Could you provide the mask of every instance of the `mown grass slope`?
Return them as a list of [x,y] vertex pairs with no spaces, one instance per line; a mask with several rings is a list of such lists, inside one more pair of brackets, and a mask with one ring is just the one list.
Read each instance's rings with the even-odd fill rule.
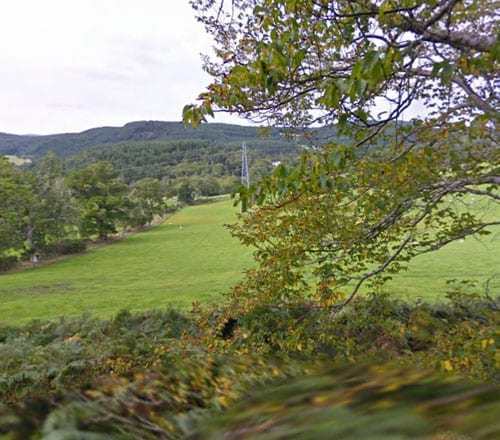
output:
[[[88,312],[100,317],[108,317],[123,309],[138,310],[161,308],[166,306],[187,307],[194,301],[211,302],[224,300],[222,294],[240,280],[244,269],[252,265],[251,250],[241,246],[222,225],[236,221],[237,208],[232,207],[232,201],[226,201],[187,208],[174,215],[163,224],[147,231],[129,236],[116,243],[46,266],[0,276],[0,324],[16,324],[36,318],[49,319]],[[420,256],[410,263],[409,270],[400,273],[386,286],[386,290],[406,299],[423,299],[442,298],[452,288],[445,283],[450,279],[474,279],[478,281],[475,292],[484,292],[487,287],[492,294],[500,293],[500,228],[496,227],[491,234],[478,239],[471,237],[449,245],[436,252]],[[499,214],[481,205],[473,209],[488,211],[487,216]]]
[[[454,288],[447,283],[448,280],[470,280],[475,281],[475,288],[465,288],[466,292],[487,293],[491,295],[500,295],[500,226],[493,226],[486,229],[491,233],[489,235],[471,236],[451,243],[437,251],[415,257],[410,263],[407,271],[400,272],[385,288],[391,292],[405,299],[413,299],[422,298],[427,300],[443,295]],[[485,198],[469,196],[459,201],[455,201],[454,206],[458,213],[470,212],[477,215],[487,222],[494,222],[500,220],[500,205]]]
[[189,207],[169,218],[166,222],[147,231],[128,236],[120,241],[56,263],[32,269],[0,276],[0,324],[14,324],[37,318],[50,319],[65,315],[78,315],[84,312],[103,317],[111,315],[122,309],[136,310],[160,308],[169,305],[183,307],[190,306],[193,301],[218,301],[222,299],[221,293],[226,291],[241,278],[243,269],[251,265],[251,251],[239,245],[223,225],[234,221],[237,208],[233,208],[231,200],[206,205]]

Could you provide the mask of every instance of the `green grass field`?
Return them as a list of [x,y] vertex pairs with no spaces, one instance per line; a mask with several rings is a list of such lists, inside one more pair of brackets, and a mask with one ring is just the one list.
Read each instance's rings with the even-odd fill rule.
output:
[[[116,243],[55,263],[15,273],[0,275],[0,324],[18,324],[35,318],[53,319],[63,315],[79,315],[86,312],[103,317],[111,315],[122,309],[138,310],[172,306],[187,307],[194,301],[213,302],[224,300],[222,294],[242,278],[242,271],[252,265],[251,249],[242,247],[222,224],[234,222],[236,209],[230,200],[211,204],[186,208],[170,218],[163,224],[147,231],[129,236]],[[446,279],[478,279],[477,292],[483,292],[488,279],[490,292],[498,294],[500,290],[500,227],[480,241],[471,237],[443,248],[438,252],[417,257],[411,264],[409,270],[401,273],[387,285],[386,290],[404,298],[423,298],[427,299],[443,297],[447,290]]]
[[436,252],[416,257],[410,264],[408,271],[401,272],[391,281],[386,285],[385,290],[405,299],[424,299],[443,298],[446,292],[452,289],[445,281],[454,279],[461,280],[476,280],[476,287],[472,289],[466,288],[465,293],[488,293],[494,295],[500,295],[500,228],[496,227],[495,233],[480,239],[470,237],[462,241],[452,243]]
[[[489,227],[491,234],[484,236],[473,236],[451,243],[435,252],[418,256],[410,262],[409,270],[401,272],[386,286],[387,290],[405,299],[427,299],[439,298],[452,288],[445,281],[454,279],[461,280],[477,280],[476,287],[465,292],[486,293],[500,295],[500,226]],[[458,212],[470,211],[480,215],[483,221],[498,221],[500,217],[500,206],[480,197],[474,196],[469,196],[454,206]]]
[[78,315],[86,311],[98,316],[109,316],[122,309],[136,310],[164,307],[170,305],[184,307],[191,305],[193,301],[218,301],[222,299],[221,293],[226,291],[242,277],[242,270],[252,264],[251,250],[240,246],[223,225],[236,221],[235,211],[231,201],[189,207],[171,217],[163,224],[147,231],[131,235],[116,243],[55,263],[15,273],[0,275],[0,324],[13,324],[36,318],[56,318],[62,315]]

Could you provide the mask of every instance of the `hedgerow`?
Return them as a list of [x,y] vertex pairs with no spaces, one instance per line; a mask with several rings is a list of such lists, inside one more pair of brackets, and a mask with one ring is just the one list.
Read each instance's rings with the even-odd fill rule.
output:
[[[123,311],[110,320],[100,320],[87,315],[80,318],[46,322],[36,321],[21,327],[0,328],[0,433],[9,434],[9,438],[177,438],[202,435],[207,415],[223,414],[264,385],[265,389],[302,377],[311,377],[312,384],[321,381],[321,372],[343,364],[346,371],[359,371],[355,365],[378,365],[384,371],[413,371],[415,386],[421,382],[419,378],[432,376],[437,372],[450,378],[457,377],[479,380],[479,386],[467,381],[466,389],[478,390],[479,395],[497,393],[498,371],[495,358],[498,329],[498,300],[486,297],[457,297],[444,304],[412,304],[377,296],[356,301],[340,311],[306,302],[287,307],[237,309],[231,304],[203,308],[198,305],[188,312],[171,310],[134,313]],[[375,374],[369,379],[381,389],[401,386],[391,382],[387,374]],[[330,401],[324,411],[345,412],[353,417],[358,409],[343,406],[333,409]]]

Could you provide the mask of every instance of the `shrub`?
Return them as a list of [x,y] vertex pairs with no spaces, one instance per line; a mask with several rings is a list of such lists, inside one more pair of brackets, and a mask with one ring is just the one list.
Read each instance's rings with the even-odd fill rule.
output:
[[[457,421],[456,432],[470,434],[481,427],[482,438],[495,438],[489,430],[494,407],[475,408],[497,394],[498,370],[495,366],[498,299],[460,296],[445,304],[410,304],[379,295],[354,301],[340,311],[314,302],[305,302],[279,307],[235,308],[231,302],[203,309],[199,304],[188,313],[170,309],[136,313],[124,310],[108,321],[86,316],[49,322],[34,321],[21,327],[0,327],[0,434],[13,431],[20,439],[41,435],[62,438],[89,438],[90,433],[101,433],[113,438],[177,438],[191,429],[202,435],[188,438],[206,438],[205,426],[216,431],[215,438],[228,427],[217,415],[217,424],[206,423],[218,412],[227,411],[231,418],[241,417],[230,409],[260,386],[272,387],[277,392],[263,398],[280,400],[275,385],[302,376],[303,392],[293,383],[285,395],[284,417],[288,408],[319,417],[303,429],[323,429],[319,424],[328,417],[330,427],[360,419],[367,424],[364,428],[385,429],[381,419],[397,422],[397,429],[411,429],[397,418],[400,408],[410,417],[416,416],[433,433]],[[453,415],[457,410],[485,418],[473,426]],[[447,411],[434,419],[436,404]],[[480,385],[465,381],[466,377],[480,380]],[[365,406],[366,412],[359,413],[358,403]],[[377,407],[383,411],[367,418]],[[253,427],[254,418],[243,423]],[[348,420],[337,411],[347,411]],[[279,405],[269,409],[281,413]],[[342,367],[330,374],[331,367]],[[390,411],[384,419],[384,407]],[[410,405],[421,401],[424,406]]]
[[44,249],[45,253],[55,255],[70,255],[80,253],[86,250],[87,245],[84,240],[76,239],[68,239],[48,246]]
[[15,266],[18,262],[18,257],[16,256],[0,256],[0,273],[2,272],[6,272],[10,270],[15,267]]

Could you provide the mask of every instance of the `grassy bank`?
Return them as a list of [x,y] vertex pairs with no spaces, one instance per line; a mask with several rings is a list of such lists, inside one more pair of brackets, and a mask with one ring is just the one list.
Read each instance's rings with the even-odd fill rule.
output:
[[20,323],[35,318],[51,319],[64,315],[78,315],[86,311],[100,317],[109,316],[122,309],[135,310],[161,308],[168,304],[183,307],[188,306],[194,301],[219,301],[222,293],[241,278],[243,269],[251,264],[251,253],[248,249],[242,248],[223,225],[235,221],[236,208],[232,208],[232,200],[207,205],[190,207],[169,218],[166,222],[147,231],[129,236],[116,243],[49,265],[0,276],[0,324]]
[[[34,318],[51,319],[64,315],[75,316],[87,311],[98,317],[107,317],[122,309],[139,310],[162,308],[168,305],[187,307],[194,301],[217,302],[224,298],[220,295],[241,279],[243,270],[252,265],[251,250],[240,246],[223,225],[235,221],[235,209],[230,200],[211,204],[189,207],[171,217],[163,224],[144,232],[128,236],[116,243],[52,264],[20,272],[0,275],[0,324],[18,324]],[[472,237],[449,245],[437,252],[420,256],[410,263],[409,271],[402,272],[385,288],[405,299],[428,299],[443,297],[450,288],[445,282],[450,279],[477,279],[476,292],[484,292],[487,286],[492,294],[500,292],[500,275],[498,265],[500,258],[500,228],[496,227],[493,233],[478,240]]]

